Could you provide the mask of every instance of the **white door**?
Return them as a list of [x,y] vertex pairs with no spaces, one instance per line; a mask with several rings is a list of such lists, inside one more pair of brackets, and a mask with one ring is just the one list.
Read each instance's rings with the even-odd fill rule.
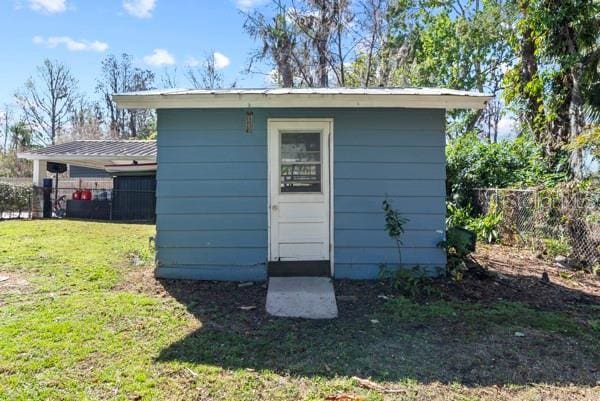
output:
[[330,261],[330,144],[332,121],[323,119],[291,120],[271,119],[268,125],[269,186],[270,232],[269,261]]

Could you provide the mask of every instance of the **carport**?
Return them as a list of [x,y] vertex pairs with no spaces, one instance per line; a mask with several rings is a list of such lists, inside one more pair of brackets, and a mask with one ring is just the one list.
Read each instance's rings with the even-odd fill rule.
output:
[[49,185],[48,173],[55,173],[58,167],[65,166],[57,171],[72,171],[84,169],[113,178],[113,189],[109,197],[106,192],[93,194],[93,198],[84,200],[77,199],[69,192],[63,195],[67,202],[66,213],[70,217],[120,220],[153,220],[155,204],[156,142],[152,140],[77,140],[19,153],[18,157],[33,161],[33,186],[40,188]]

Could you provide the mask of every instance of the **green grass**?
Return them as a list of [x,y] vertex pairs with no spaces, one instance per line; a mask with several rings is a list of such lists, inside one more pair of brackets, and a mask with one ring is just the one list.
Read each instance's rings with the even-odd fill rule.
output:
[[[590,306],[590,324],[581,324],[579,318],[562,311],[541,311],[524,304],[504,300],[492,304],[440,301],[419,304],[400,296],[384,302],[373,293],[356,304],[340,304],[341,317],[334,321],[306,321],[268,318],[262,308],[265,290],[258,285],[242,290],[234,284],[205,283],[180,287],[178,282],[153,283],[147,272],[152,269],[152,253],[148,246],[148,237],[154,234],[154,226],[65,221],[0,221],[0,273],[11,278],[0,285],[0,400],[151,400],[155,399],[246,400],[322,400],[328,395],[346,392],[360,395],[368,400],[425,400],[539,399],[551,395],[558,399],[591,399],[597,378],[598,336],[597,305]],[[369,377],[387,387],[404,390],[393,394],[361,388],[352,376]],[[258,304],[256,312],[241,311],[239,305]],[[524,337],[513,336],[516,331],[525,333]]]

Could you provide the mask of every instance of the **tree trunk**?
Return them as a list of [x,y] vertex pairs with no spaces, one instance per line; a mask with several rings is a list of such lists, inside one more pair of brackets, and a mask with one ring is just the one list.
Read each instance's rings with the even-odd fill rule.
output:
[[[536,48],[533,36],[533,30],[529,27],[525,27],[522,33],[520,54],[521,60],[521,79],[522,93],[525,98],[526,103],[525,112],[525,116],[526,122],[535,137],[539,142],[543,142],[544,133],[542,128],[538,122],[543,115],[542,101],[538,93],[533,93],[529,90],[525,89],[526,85],[536,79],[537,79],[538,69],[537,59],[535,54]],[[527,19],[529,3],[525,0],[521,0],[519,4],[524,19]]]
[[[580,63],[576,63],[571,69],[570,74],[570,78],[572,82],[571,89],[571,94],[569,104],[569,141],[572,142],[581,134],[582,128],[582,121],[581,114],[583,103],[583,99],[580,84],[582,73],[582,67]],[[583,155],[581,149],[576,149],[571,152],[569,159],[570,169],[576,178],[581,179],[583,175]]]

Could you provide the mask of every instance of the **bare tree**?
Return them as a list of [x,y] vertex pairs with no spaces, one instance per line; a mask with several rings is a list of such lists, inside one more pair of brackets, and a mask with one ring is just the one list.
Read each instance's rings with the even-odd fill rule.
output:
[[304,38],[310,45],[313,56],[314,73],[317,85],[321,87],[329,87],[329,73],[332,72],[336,77],[338,85],[345,85],[344,61],[345,57],[343,44],[344,32],[347,23],[353,19],[350,12],[348,0],[304,0],[299,6],[293,2],[290,15],[303,34]]
[[209,55],[196,67],[190,67],[187,72],[187,78],[194,89],[215,89],[223,87],[223,75],[219,71],[215,62],[214,51],[211,51]]
[[275,14],[272,18],[268,18],[262,13],[256,10],[252,13],[246,14],[246,20],[244,23],[244,29],[252,38],[261,42],[261,47],[256,53],[251,56],[248,70],[251,71],[254,63],[261,60],[270,59],[273,63],[277,71],[277,76],[280,81],[280,85],[284,87],[294,87],[295,66],[297,55],[294,54],[298,40],[298,33],[290,23],[286,6],[278,0],[273,0],[273,4],[275,8]]
[[136,137],[138,133],[146,130],[146,126],[154,120],[153,112],[148,110],[129,110],[119,109],[112,98],[113,93],[118,93],[147,90],[152,89],[154,85],[155,76],[152,71],[145,69],[141,69],[133,66],[132,57],[127,54],[122,54],[120,59],[113,55],[107,56],[102,62],[102,71],[101,76],[97,81],[96,90],[102,97],[110,136],[119,138],[124,137]]
[[10,127],[12,116],[12,112],[10,106],[7,104],[5,104],[4,110],[0,111],[0,124],[3,128],[3,143],[2,150],[5,155],[8,150],[8,142],[10,135],[11,137],[10,131]]
[[87,139],[101,139],[105,137],[105,133],[102,126],[103,117],[101,105],[97,102],[91,103],[82,98],[74,105],[70,118],[69,128],[64,138],[68,140]]
[[161,87],[167,89],[178,88],[178,72],[177,67],[169,68],[165,67],[160,77]]
[[77,92],[78,84],[67,66],[59,62],[46,59],[41,66],[37,67],[38,72],[37,81],[30,77],[26,83],[24,89],[16,94],[17,100],[23,111],[24,117],[38,142],[54,144],[61,133],[64,126],[69,120],[69,116],[74,102],[78,96]]

